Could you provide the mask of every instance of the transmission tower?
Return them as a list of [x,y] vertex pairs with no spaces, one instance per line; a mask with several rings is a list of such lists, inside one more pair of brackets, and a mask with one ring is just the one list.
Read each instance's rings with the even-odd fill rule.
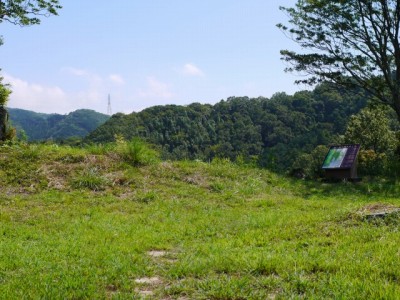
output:
[[111,116],[112,115],[111,102],[110,94],[108,94],[108,101],[107,114]]

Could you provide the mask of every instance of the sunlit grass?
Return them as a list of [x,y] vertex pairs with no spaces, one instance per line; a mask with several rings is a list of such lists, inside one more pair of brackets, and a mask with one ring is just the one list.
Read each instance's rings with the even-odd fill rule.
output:
[[[203,162],[162,162],[140,167],[122,161],[109,150],[103,153],[48,145],[0,149],[1,169],[0,189],[7,192],[0,194],[0,299],[60,299],[102,298],[131,299],[147,297],[153,299],[283,299],[293,298],[344,299],[395,299],[400,293],[400,273],[398,216],[394,215],[385,221],[368,221],[356,213],[371,202],[400,206],[399,184],[392,182],[326,184],[290,180],[260,169],[238,166],[227,161]],[[144,283],[138,279],[157,278],[151,283]],[[150,251],[160,251],[162,255],[153,257]],[[13,182],[18,177],[21,183]]]

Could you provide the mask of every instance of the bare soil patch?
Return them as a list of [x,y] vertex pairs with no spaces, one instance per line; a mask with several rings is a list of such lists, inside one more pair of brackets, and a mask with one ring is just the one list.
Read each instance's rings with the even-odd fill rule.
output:
[[166,251],[152,250],[153,251],[149,251],[147,254],[152,257],[162,257],[166,255],[167,253]]

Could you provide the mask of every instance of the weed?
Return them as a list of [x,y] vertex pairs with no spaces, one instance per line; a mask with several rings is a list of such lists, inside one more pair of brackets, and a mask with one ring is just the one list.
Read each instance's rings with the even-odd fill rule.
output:
[[108,182],[103,176],[99,175],[99,171],[98,168],[94,167],[87,170],[86,170],[79,175],[75,177],[71,180],[71,184],[73,188],[75,188],[80,189],[85,188],[89,189],[93,191],[100,191],[105,189],[108,184]]

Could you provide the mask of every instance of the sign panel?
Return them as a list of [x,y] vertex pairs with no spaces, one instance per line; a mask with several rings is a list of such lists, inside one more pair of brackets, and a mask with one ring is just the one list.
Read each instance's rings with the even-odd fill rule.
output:
[[328,153],[325,158],[322,168],[325,169],[347,169],[352,168],[357,156],[360,146],[360,145],[357,144],[353,145],[349,145],[331,146]]

